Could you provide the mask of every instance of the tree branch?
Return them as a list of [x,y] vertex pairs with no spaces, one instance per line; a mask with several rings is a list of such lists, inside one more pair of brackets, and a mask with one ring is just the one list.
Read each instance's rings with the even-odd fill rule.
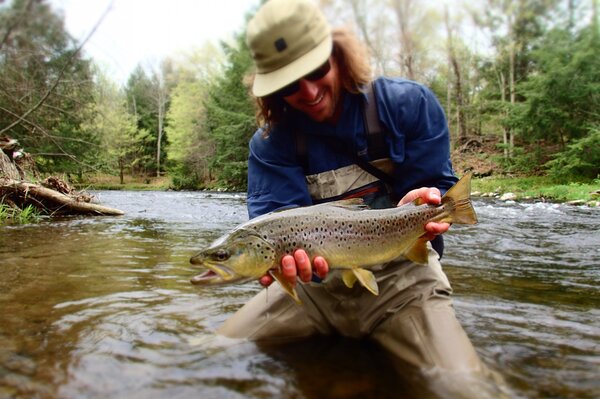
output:
[[86,43],[93,35],[112,7],[112,2],[102,15],[88,35],[75,50],[70,56],[67,62],[63,66],[60,72],[52,86],[47,91],[37,103],[12,123],[0,131],[0,135],[5,133],[9,130],[18,125],[26,118],[40,107],[55,89],[61,81],[67,69]]

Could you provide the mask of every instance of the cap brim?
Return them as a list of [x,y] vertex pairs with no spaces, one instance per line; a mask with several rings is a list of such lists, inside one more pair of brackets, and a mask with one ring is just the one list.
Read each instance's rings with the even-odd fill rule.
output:
[[257,73],[255,76],[252,91],[253,94],[258,97],[263,97],[273,93],[291,83],[297,80],[311,72],[323,64],[330,56],[332,49],[332,40],[330,36],[326,36],[328,37],[310,51],[283,67],[271,72],[262,74]]

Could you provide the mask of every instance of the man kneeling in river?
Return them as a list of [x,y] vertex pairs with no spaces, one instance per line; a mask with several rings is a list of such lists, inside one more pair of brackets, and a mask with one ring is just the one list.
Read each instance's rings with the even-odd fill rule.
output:
[[[262,126],[251,139],[248,178],[248,209],[251,218],[279,209],[308,205],[350,197],[361,197],[372,209],[407,204],[418,198],[426,203],[438,205],[441,197],[456,181],[449,157],[449,133],[443,110],[433,93],[421,84],[408,80],[384,77],[372,80],[368,57],[364,47],[348,30],[331,28],[318,8],[308,0],[269,0],[262,6],[247,26],[247,40],[256,68],[252,89],[259,108],[258,119]],[[327,258],[310,259],[302,248],[281,259],[281,274],[293,285],[298,277],[305,284],[297,284],[300,306],[276,284],[260,293],[223,324],[219,332],[225,336],[265,342],[279,342],[322,334],[339,334],[350,337],[370,337],[391,353],[399,371],[409,367],[426,372],[448,371],[458,375],[480,376],[487,371],[455,316],[450,297],[452,290],[439,262],[443,249],[442,233],[448,230],[450,224],[430,222],[425,227],[429,245],[429,266],[424,266],[405,260],[397,260],[373,269],[380,293],[377,297],[359,285],[348,289],[337,272],[328,270]],[[268,274],[260,280],[267,287],[273,280]],[[372,133],[372,124],[380,126]],[[466,388],[457,381],[457,389]],[[378,171],[364,164],[375,165]]]

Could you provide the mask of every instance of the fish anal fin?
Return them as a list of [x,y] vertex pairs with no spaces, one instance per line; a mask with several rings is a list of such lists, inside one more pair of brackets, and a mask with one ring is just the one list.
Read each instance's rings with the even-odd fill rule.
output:
[[357,278],[353,270],[345,270],[342,274],[342,279],[344,283],[348,288],[352,288],[357,280]]
[[280,284],[284,291],[294,299],[296,303],[300,304],[302,303],[293,285],[283,277],[282,273],[279,270],[275,269],[269,272],[272,277]]
[[375,295],[379,294],[378,284],[374,275],[371,271],[365,269],[359,268],[353,268],[352,271],[359,282],[368,290]]
[[421,237],[412,245],[404,255],[410,260],[416,263],[427,265],[428,263],[428,250],[426,244],[427,240],[425,238]]

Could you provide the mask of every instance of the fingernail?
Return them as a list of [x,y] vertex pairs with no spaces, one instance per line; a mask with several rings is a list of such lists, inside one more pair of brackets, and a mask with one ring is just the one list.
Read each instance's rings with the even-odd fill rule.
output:
[[290,268],[295,266],[294,263],[293,258],[287,257],[287,256],[282,259],[282,267],[287,268],[285,269]]

